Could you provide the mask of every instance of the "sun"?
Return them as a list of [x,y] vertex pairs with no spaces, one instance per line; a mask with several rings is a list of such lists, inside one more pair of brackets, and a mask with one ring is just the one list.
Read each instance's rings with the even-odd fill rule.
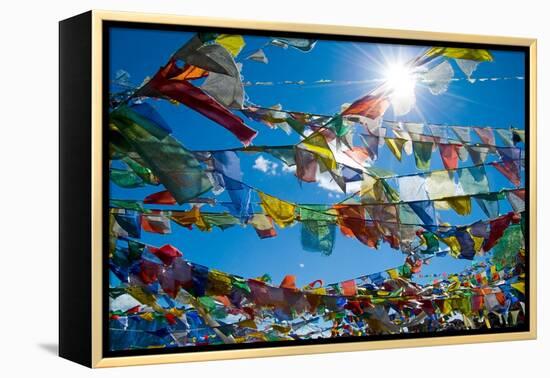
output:
[[392,97],[401,98],[408,97],[414,94],[416,83],[416,78],[410,67],[405,64],[399,63],[392,63],[387,66],[384,75],[385,83],[389,92]]
[[409,113],[416,104],[416,100],[415,89],[417,81],[417,77],[410,65],[401,63],[388,63],[383,73],[384,79],[383,89],[391,101],[395,117]]

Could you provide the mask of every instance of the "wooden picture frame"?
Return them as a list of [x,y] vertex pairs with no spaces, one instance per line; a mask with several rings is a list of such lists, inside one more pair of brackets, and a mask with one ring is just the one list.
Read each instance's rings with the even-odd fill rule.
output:
[[[60,356],[89,367],[103,367],[272,356],[470,343],[536,339],[536,191],[536,39],[412,31],[329,25],[278,23],[195,17],[98,11],[94,10],[60,22],[60,263],[59,352]],[[403,332],[378,337],[358,336],[310,340],[237,344],[232,346],[214,344],[189,350],[164,348],[113,352],[109,350],[109,330],[106,323],[110,321],[108,293],[109,223],[109,144],[107,134],[109,126],[109,89],[112,79],[109,75],[109,30],[114,27],[127,27],[134,30],[191,31],[221,31],[264,36],[272,34],[289,38],[305,38],[351,42],[457,47],[481,50],[515,51],[524,54],[523,93],[518,101],[524,109],[524,179],[524,209],[522,213],[524,228],[524,248],[523,295],[513,292],[523,298],[522,327],[465,330],[460,332],[427,335]],[[294,48],[287,44],[288,51]]]

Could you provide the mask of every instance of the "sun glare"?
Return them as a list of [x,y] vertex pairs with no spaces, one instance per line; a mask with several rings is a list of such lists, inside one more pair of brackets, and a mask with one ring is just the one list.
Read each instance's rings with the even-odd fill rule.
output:
[[387,69],[385,73],[385,79],[387,87],[393,97],[401,98],[413,96],[416,83],[416,78],[412,71],[406,65],[402,64],[390,64]]

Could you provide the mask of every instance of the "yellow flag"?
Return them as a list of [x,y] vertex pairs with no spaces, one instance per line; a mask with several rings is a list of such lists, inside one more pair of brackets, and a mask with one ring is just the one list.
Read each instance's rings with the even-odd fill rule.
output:
[[455,197],[449,198],[446,200],[449,206],[456,211],[457,214],[462,215],[469,215],[471,212],[471,198],[468,196],[462,196],[458,197]]
[[515,282],[517,283],[512,283],[511,286],[515,289],[519,291],[523,294],[525,294],[525,283],[523,282]]
[[314,154],[319,157],[324,164],[327,169],[331,170],[337,168],[337,163],[333,154],[326,141],[324,136],[319,133],[315,133],[303,140],[299,145],[302,148]]
[[399,274],[398,269],[394,268],[387,271],[391,279],[395,279],[399,278]]
[[459,256],[461,251],[461,247],[459,242],[457,238],[454,236],[450,236],[445,238],[441,238],[442,241],[449,247],[451,251],[450,251],[452,256],[455,257]]
[[444,56],[450,58],[459,59],[472,60],[480,62],[485,61],[493,61],[493,57],[489,51],[484,49],[457,48],[442,47],[433,47],[424,54],[428,57],[439,56]]
[[175,222],[184,227],[189,227],[194,224],[202,231],[211,231],[212,228],[211,225],[206,222],[202,216],[198,207],[194,206],[191,210],[187,211],[173,212],[171,215],[171,219]]
[[238,55],[246,43],[241,35],[236,35],[222,34],[217,37],[215,41],[229,51],[234,57]]
[[154,320],[154,316],[153,313],[149,312],[147,312],[139,315],[140,317],[141,318],[148,321],[152,321]]
[[288,202],[283,201],[275,197],[273,197],[261,192],[258,192],[261,199],[261,205],[266,214],[270,216],[276,224],[283,228],[293,223],[295,219],[295,210],[296,206]]
[[471,230],[471,228],[467,228],[467,232],[469,233],[471,237],[474,242],[474,249],[476,252],[476,253],[480,252],[482,247],[485,240],[485,238],[483,237],[476,236],[472,235]]
[[401,161],[402,157],[402,150],[404,145],[407,141],[408,140],[397,138],[385,138],[385,140],[386,144],[395,157],[400,161]]

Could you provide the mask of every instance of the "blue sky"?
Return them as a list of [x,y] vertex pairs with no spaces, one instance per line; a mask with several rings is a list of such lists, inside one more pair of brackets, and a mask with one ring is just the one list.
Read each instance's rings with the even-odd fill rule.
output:
[[[143,241],[158,246],[169,243],[178,247],[190,261],[246,277],[256,277],[268,272],[276,284],[287,274],[296,274],[300,286],[320,278],[329,283],[383,270],[402,264],[405,255],[383,244],[379,250],[370,249],[354,239],[344,237],[337,231],[335,248],[331,256],[303,251],[300,244],[300,224],[277,230],[278,237],[260,240],[252,227],[235,227],[222,231],[215,229],[211,232],[189,231],[173,223],[171,235],[142,234]],[[282,81],[286,80],[311,82],[323,79],[356,81],[382,78],[388,62],[405,61],[420,54],[426,47],[320,40],[312,51],[305,53],[292,48],[286,49],[270,46],[264,48],[270,64],[263,64],[243,59],[247,54],[265,45],[267,37],[245,35],[246,46],[236,60],[243,62],[242,74],[245,81]],[[432,95],[427,88],[416,86],[417,107],[406,116],[394,117],[391,107],[384,119],[455,125],[471,125],[524,128],[524,80],[514,79],[471,83],[465,80],[451,82],[448,92],[437,96]],[[128,71],[131,82],[137,85],[147,76],[152,76],[192,34],[184,32],[112,28],[110,44],[110,78],[120,69]],[[368,92],[378,84],[249,86],[245,88],[249,101],[262,106],[281,105],[288,110],[326,114],[336,114],[343,103],[350,103]],[[317,183],[299,183],[292,173],[284,172],[281,163],[269,155],[240,154],[244,182],[265,192],[286,200],[299,203],[334,203],[344,198],[340,193],[320,187]],[[173,135],[189,150],[209,150],[240,147],[239,141],[223,128],[182,105],[177,106],[161,100],[150,100],[174,131]],[[525,75],[523,53],[493,51],[494,62],[481,64],[471,77],[513,77]],[[259,131],[254,145],[286,145],[298,143],[300,137],[245,119],[248,125]],[[404,156],[402,163],[397,161],[386,147],[380,147],[376,167],[389,169],[399,174],[417,172],[413,156]],[[424,267],[423,273],[459,272],[469,265],[470,261],[445,257],[433,259],[431,265]],[[146,195],[162,190],[157,187],[122,189],[111,183],[111,198],[142,200]],[[472,215],[459,217],[452,211],[440,211],[441,220],[454,224],[467,224],[486,217],[474,202]],[[253,167],[260,156],[279,165],[265,172]],[[490,174],[491,190],[512,186],[499,175]],[[437,149],[432,155],[432,169],[443,168]],[[455,78],[463,79],[464,75],[453,62]],[[501,200],[501,214],[509,211],[510,207]],[[458,166],[472,165],[470,159]],[[216,206],[205,211],[224,210]]]

